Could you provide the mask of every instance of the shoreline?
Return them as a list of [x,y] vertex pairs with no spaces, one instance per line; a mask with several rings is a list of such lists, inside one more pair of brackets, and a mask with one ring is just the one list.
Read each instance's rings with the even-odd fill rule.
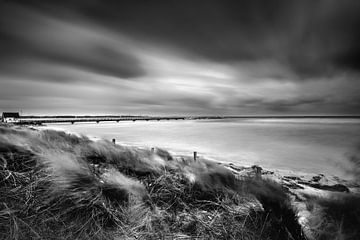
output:
[[[67,125],[49,124],[47,127],[67,129],[74,132],[78,132],[88,136],[98,136],[102,138],[111,140],[114,138],[118,141],[129,146],[135,145],[139,147],[158,147],[167,149],[175,154],[191,154],[195,151],[207,158],[222,162],[230,162],[242,166],[260,165],[267,169],[317,174],[321,173],[330,176],[337,176],[342,178],[349,179],[347,164],[350,155],[357,151],[356,145],[360,137],[356,130],[360,129],[360,125],[346,124],[343,128],[341,124],[332,125],[316,122],[309,124],[301,122],[294,124],[251,122],[236,121],[232,122],[222,121],[215,122],[211,121],[204,122],[191,121],[187,123],[174,121],[165,122],[114,123]],[[302,129],[311,133],[303,135]],[[337,136],[345,141],[335,139]]]
[[[271,171],[273,176],[278,176],[275,178],[283,178],[280,176],[287,176],[291,178],[296,177],[303,180],[303,182],[310,181],[312,177],[323,176],[329,181],[335,184],[350,184],[350,187],[355,185],[351,183],[351,179],[343,179],[338,176],[332,174],[328,174],[311,172],[300,171],[289,169],[281,169],[266,167],[265,174],[263,171],[262,175],[268,176]],[[23,126],[25,127],[29,127],[40,131],[46,129],[58,131],[62,131],[66,133],[75,135],[79,137],[84,136],[88,138],[92,141],[100,141],[107,140],[96,136],[83,135],[74,131],[71,131],[56,127],[47,125],[43,126]],[[226,167],[232,171],[235,169],[252,169],[253,164],[245,165],[239,165],[239,163],[232,162],[226,161],[222,161],[216,158],[210,157],[199,157],[216,163]],[[173,149],[162,148],[161,146],[154,146],[154,148],[158,148],[166,150],[170,153],[175,157],[182,158],[189,158],[191,157],[190,153],[189,155],[185,154],[187,152],[192,153],[184,149],[179,151],[176,151]],[[122,142],[116,142],[117,145],[129,147],[133,147],[145,150],[149,148],[148,146],[139,145],[135,144],[129,144]],[[259,167],[263,168],[264,166],[260,165]],[[243,174],[234,172],[234,174]],[[109,141],[111,139],[106,139]]]
[[[237,163],[219,160],[215,158],[200,157],[199,156],[199,162],[202,159],[216,163],[228,169],[237,177],[255,176],[254,166],[260,167],[262,170],[260,176],[269,179],[278,183],[287,189],[292,195],[296,196],[296,199],[303,199],[303,195],[326,196],[334,192],[338,192],[343,193],[343,192],[359,194],[360,192],[360,185],[353,180],[348,179],[346,180],[334,175],[328,175],[321,173],[312,173],[287,169],[263,168],[263,166],[253,165],[244,166]],[[185,152],[192,152],[183,150],[182,153],[167,149],[165,148],[164,150],[168,151],[175,158],[179,158],[192,159],[191,155],[186,155]],[[136,145],[117,142],[116,145],[134,148],[146,150],[149,148],[142,145]],[[47,129],[66,132],[68,134],[73,134],[77,136],[82,136],[82,134],[75,132],[62,129],[51,126],[44,126]],[[101,141],[106,140],[99,137],[83,135],[93,141]],[[31,127],[40,131],[44,128],[37,126],[33,126]],[[163,149],[163,148],[157,146],[156,148]]]
[[[201,153],[200,157],[222,165],[227,166],[234,165],[241,168],[250,168],[254,165],[260,165],[260,167],[265,168],[267,171],[271,171],[280,175],[285,176],[295,176],[307,179],[312,176],[323,175],[334,180],[338,179],[343,181],[341,182],[351,182],[354,178],[344,179],[340,176],[335,174],[328,174],[321,172],[308,172],[305,170],[297,170],[285,168],[279,168],[263,166],[262,164],[243,164],[232,161],[221,160],[219,156],[209,156],[205,153]],[[117,141],[116,144],[123,146],[130,147],[135,147],[141,149],[145,149],[158,148],[166,150],[174,156],[181,157],[189,158],[194,151],[184,149],[164,148],[161,146],[147,146],[139,144],[128,143],[122,142]],[[101,141],[106,140],[110,141],[112,139],[104,139],[98,136],[93,136],[86,134],[81,134],[75,131],[68,130],[54,126],[45,125],[41,126],[34,125],[24,126],[25,127],[30,127],[39,130],[47,129],[51,130],[62,131],[68,134],[73,134],[79,137],[84,136],[88,138],[93,141]]]

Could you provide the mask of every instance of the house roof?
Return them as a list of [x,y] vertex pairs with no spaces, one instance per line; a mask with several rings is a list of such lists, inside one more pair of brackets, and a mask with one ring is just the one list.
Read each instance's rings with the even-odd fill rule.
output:
[[3,112],[3,118],[19,118],[20,116],[18,112]]

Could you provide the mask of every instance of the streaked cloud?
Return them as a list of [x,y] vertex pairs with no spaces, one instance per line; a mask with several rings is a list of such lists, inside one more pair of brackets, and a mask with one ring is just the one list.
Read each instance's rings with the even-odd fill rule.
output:
[[358,12],[360,5],[354,1],[343,2],[333,1],[291,1],[265,2],[256,1],[199,1],[195,3],[188,1],[128,2],[74,1],[70,3],[54,4],[40,2],[18,4],[11,1],[0,2],[0,110],[24,109],[25,113],[82,114],[92,113],[127,114],[227,114],[231,115],[294,114],[359,114],[360,101],[359,34],[354,30],[360,23]]

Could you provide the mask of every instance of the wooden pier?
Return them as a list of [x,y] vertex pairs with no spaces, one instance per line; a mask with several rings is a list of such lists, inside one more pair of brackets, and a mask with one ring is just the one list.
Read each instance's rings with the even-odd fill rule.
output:
[[184,117],[94,117],[88,118],[80,117],[77,117],[73,118],[20,118],[16,123],[16,124],[25,125],[37,125],[53,123],[72,123],[70,124],[85,122],[95,122],[93,123],[108,122],[133,121],[133,122],[138,121],[154,121],[175,120],[185,120],[188,118]]

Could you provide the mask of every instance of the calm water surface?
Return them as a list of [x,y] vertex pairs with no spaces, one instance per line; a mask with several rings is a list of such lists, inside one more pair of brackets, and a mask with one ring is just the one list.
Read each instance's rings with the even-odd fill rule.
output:
[[115,138],[118,143],[148,147],[162,147],[175,153],[191,155],[193,151],[198,151],[201,156],[246,166],[256,164],[272,169],[277,169],[297,171],[312,173],[323,173],[346,177],[342,169],[348,167],[347,160],[348,156],[354,153],[356,146],[360,146],[360,119],[237,119],[235,120],[163,121],[143,122],[145,121],[110,123],[98,123],[53,124],[48,127],[74,132],[97,138],[111,139]]

